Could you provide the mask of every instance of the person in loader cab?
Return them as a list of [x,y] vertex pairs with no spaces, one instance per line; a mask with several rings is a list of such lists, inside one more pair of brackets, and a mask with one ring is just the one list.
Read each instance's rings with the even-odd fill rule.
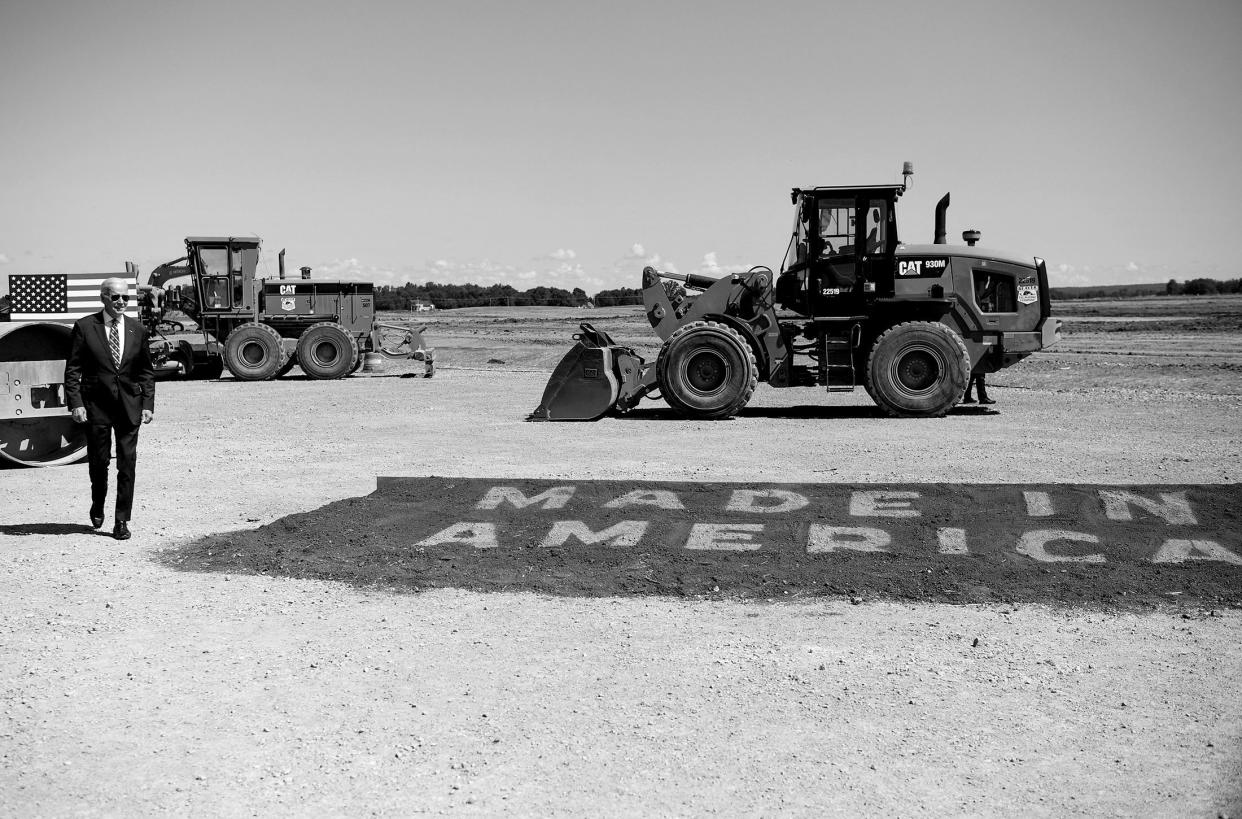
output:
[[72,330],[70,352],[66,362],[64,378],[67,403],[74,421],[85,426],[92,499],[90,514],[92,528],[99,529],[103,524],[113,437],[115,441],[117,468],[117,488],[113,537],[119,540],[128,539],[136,470],[136,453],[139,428],[153,419],[155,391],[154,370],[148,347],[148,332],[141,322],[123,314],[129,300],[128,283],[122,278],[108,278],[102,284],[100,294],[103,310],[77,320]]

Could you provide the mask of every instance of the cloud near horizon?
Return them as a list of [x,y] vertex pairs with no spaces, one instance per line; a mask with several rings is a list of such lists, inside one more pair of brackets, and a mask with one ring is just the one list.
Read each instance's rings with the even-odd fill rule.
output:
[[489,259],[462,260],[446,258],[430,260],[418,265],[407,265],[395,268],[366,264],[356,258],[338,259],[315,266],[312,273],[316,277],[350,279],[397,287],[410,283],[418,285],[434,282],[444,284],[508,285],[520,291],[542,286],[572,290],[579,287],[589,294],[614,287],[607,276],[588,272],[577,259],[576,251],[560,248],[523,266],[499,263]]
[[705,254],[695,272],[697,273],[719,277],[747,272],[752,266],[740,264],[721,265],[718,260],[716,251],[712,251]]
[[[637,241],[609,265],[601,269],[587,269],[572,248],[558,248],[521,266],[501,263],[488,259],[434,259],[421,264],[387,267],[367,264],[357,258],[339,259],[315,266],[312,273],[317,277],[370,281],[378,285],[401,286],[407,283],[422,284],[431,281],[447,284],[508,285],[522,292],[541,285],[571,290],[579,288],[592,295],[604,290],[639,286],[642,267],[651,266],[664,272],[679,273],[678,266]],[[1100,267],[1062,263],[1049,269],[1049,284],[1055,287],[1150,283],[1198,277],[1220,278],[1222,271],[1213,269],[1190,275],[1178,275],[1165,265],[1145,265],[1132,260],[1122,264]],[[721,264],[716,251],[708,251],[691,271],[716,277],[745,272],[751,266],[738,264]],[[0,264],[8,258],[0,253]]]
[[1146,265],[1132,260],[1122,264],[1099,266],[1083,265],[1079,266],[1063,263],[1049,268],[1049,286],[1054,287],[1074,287],[1163,283],[1173,278],[1180,281],[1197,277],[1222,278],[1221,271],[1213,267],[1191,274],[1179,274],[1167,264]]

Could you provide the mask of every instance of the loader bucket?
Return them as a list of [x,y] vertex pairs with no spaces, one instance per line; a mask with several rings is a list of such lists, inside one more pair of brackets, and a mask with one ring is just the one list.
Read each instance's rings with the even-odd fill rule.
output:
[[606,332],[595,330],[591,325],[584,323],[580,325],[581,332],[574,335],[577,342],[558,364],[547,385],[539,406],[527,417],[528,421],[596,420],[604,415],[615,405],[620,393],[620,384],[614,363],[613,342]]
[[83,427],[73,422],[68,410],[63,382],[65,365],[70,346],[70,328],[62,324],[30,322],[0,325],[0,463],[37,467],[55,466],[73,463],[85,457],[86,443]]

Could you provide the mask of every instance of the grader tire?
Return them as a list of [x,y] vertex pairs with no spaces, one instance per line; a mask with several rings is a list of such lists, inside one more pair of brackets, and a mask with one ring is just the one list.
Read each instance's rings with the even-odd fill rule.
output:
[[355,338],[341,325],[334,322],[322,322],[309,327],[298,340],[297,357],[301,367],[309,378],[323,380],[343,378],[350,373],[359,354]]
[[708,420],[732,417],[747,404],[757,385],[758,370],[753,351],[745,339],[734,329],[724,324],[710,321],[696,321],[677,330],[667,339],[657,358],[657,381],[662,395],[671,407],[685,417]]
[[277,330],[269,326],[253,322],[249,322],[236,328],[226,339],[224,351],[224,363],[236,379],[248,381],[260,381],[273,379],[286,361],[281,338]]
[[971,370],[969,353],[962,339],[949,327],[938,322],[905,322],[889,329],[876,340],[868,359],[865,388],[883,411],[894,417],[941,417],[957,404],[963,396]]

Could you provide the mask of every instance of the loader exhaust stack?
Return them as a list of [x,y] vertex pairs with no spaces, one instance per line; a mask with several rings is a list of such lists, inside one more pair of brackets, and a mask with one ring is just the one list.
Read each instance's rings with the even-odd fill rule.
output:
[[935,210],[935,227],[934,244],[947,244],[946,219],[947,210],[950,204],[950,194],[946,193],[939,201]]

